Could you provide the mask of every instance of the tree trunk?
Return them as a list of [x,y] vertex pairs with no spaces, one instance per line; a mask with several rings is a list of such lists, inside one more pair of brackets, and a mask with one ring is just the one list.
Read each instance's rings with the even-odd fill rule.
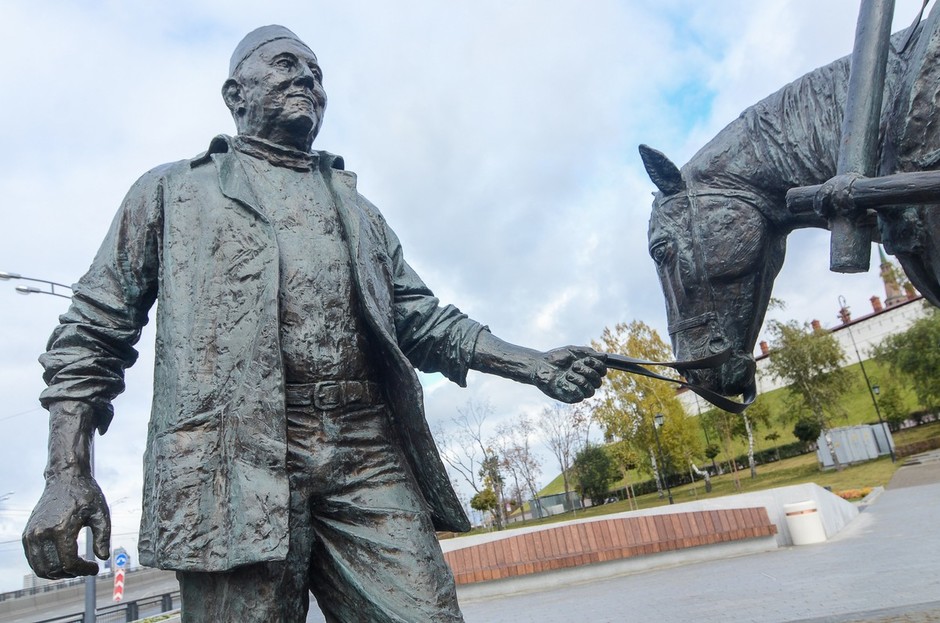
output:
[[664,499],[665,495],[660,470],[657,462],[656,457],[654,452],[650,451],[651,464],[653,469],[656,484],[659,498]]
[[756,468],[756,464],[754,454],[754,448],[755,446],[753,432],[749,419],[746,415],[742,415],[748,440],[748,459],[750,471],[750,475],[752,479],[755,479],[757,475]]
[[525,524],[526,520],[525,513],[523,495],[523,489],[519,485],[518,475],[514,472],[512,473],[515,487],[516,498],[517,506],[519,510],[522,523]]
[[[526,483],[532,498],[532,503],[535,507],[530,509],[533,519],[538,518],[542,518],[544,514],[540,498],[538,496],[538,491],[533,481],[527,478],[526,479]],[[536,508],[538,512],[536,513]]]
[[[562,474],[563,478],[564,494],[565,494],[563,506],[570,503],[570,487],[569,483],[567,470],[563,469]],[[572,506],[572,511],[574,511],[573,504]]]
[[832,439],[830,429],[826,428],[823,432],[825,442],[836,469],[839,472],[843,471],[844,467],[839,460],[836,453]]
[[636,500],[636,496],[634,488],[632,484],[628,484],[628,496],[630,499],[630,507],[634,510],[639,510],[638,503]]
[[690,462],[691,469],[700,476],[704,478],[705,482],[705,489],[706,493],[710,493],[712,490],[712,486],[710,478],[710,475],[707,470],[700,470],[695,464]]
[[502,485],[498,484],[496,486],[496,491],[498,504],[497,515],[497,530],[502,530],[506,522],[506,504]]

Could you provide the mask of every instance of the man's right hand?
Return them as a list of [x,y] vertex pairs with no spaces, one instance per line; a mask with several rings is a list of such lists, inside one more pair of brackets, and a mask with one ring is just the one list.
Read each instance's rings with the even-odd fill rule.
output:
[[58,579],[97,574],[99,569],[95,562],[82,559],[78,554],[77,537],[84,526],[91,526],[95,553],[98,558],[108,559],[111,528],[109,510],[103,494],[94,478],[84,475],[53,476],[47,480],[45,489],[26,526],[22,540],[28,562],[38,576],[49,579]]

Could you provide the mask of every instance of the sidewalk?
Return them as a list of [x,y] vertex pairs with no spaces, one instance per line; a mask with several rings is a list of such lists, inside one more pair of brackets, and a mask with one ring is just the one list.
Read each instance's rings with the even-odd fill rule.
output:
[[568,587],[562,590],[516,595],[462,604],[467,623],[569,622],[575,620],[596,622],[635,621],[716,623],[753,621],[763,623],[940,622],[940,451],[905,459],[910,465],[901,468],[881,496],[837,536],[824,544],[783,548],[775,551],[654,571]]

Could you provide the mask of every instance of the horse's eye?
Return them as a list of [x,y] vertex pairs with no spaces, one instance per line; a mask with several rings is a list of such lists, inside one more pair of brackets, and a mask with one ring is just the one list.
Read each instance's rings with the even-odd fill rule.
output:
[[664,241],[653,246],[650,250],[650,255],[655,263],[658,265],[662,265],[666,260],[668,256],[668,244]]

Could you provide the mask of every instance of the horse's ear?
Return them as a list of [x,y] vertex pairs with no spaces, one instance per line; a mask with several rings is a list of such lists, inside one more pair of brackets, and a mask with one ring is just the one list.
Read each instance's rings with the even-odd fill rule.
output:
[[664,195],[673,195],[685,190],[685,185],[678,167],[661,152],[641,143],[639,151],[647,172],[653,182]]

